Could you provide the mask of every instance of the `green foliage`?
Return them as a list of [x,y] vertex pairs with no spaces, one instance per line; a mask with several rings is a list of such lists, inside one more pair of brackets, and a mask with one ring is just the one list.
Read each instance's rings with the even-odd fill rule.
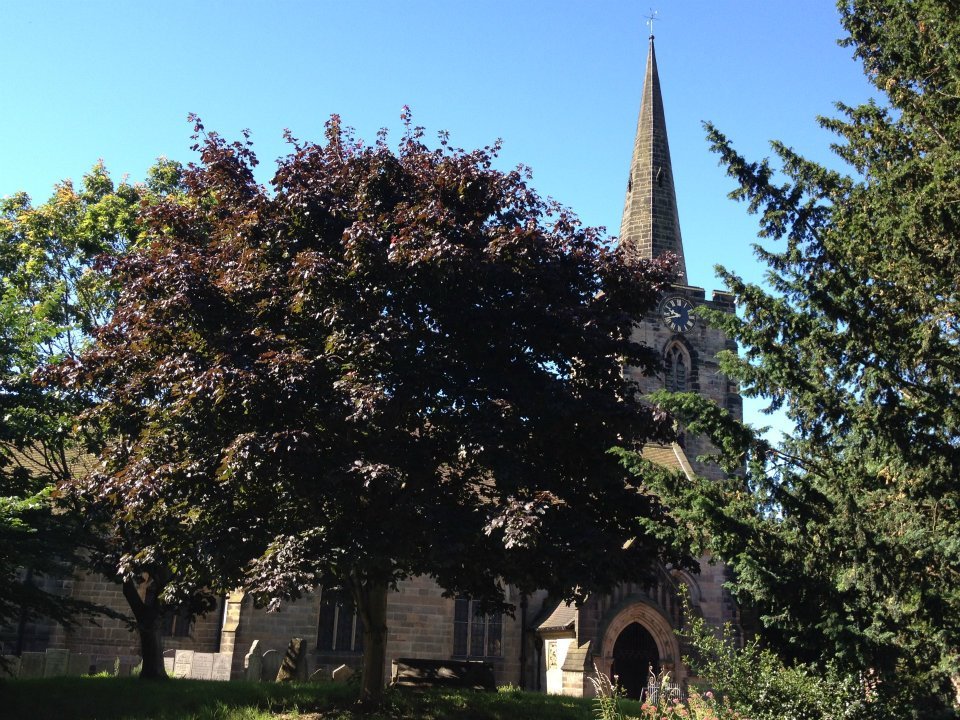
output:
[[[78,355],[93,333],[110,314],[114,293],[109,274],[97,262],[125,251],[139,236],[137,216],[141,202],[151,198],[150,191],[124,183],[115,186],[102,164],[97,164],[76,187],[70,180],[57,185],[50,200],[36,207],[24,192],[0,199],[0,441],[0,623],[21,621],[44,614],[66,623],[72,613],[91,606],[50,595],[37,586],[41,575],[64,572],[64,563],[76,561],[75,552],[81,544],[81,518],[51,508],[52,488],[83,469],[82,444],[70,434],[74,416],[80,407],[78,396],[70,391],[44,389],[37,381],[37,373],[47,363]],[[168,163],[168,173],[175,173],[175,166]]]
[[[728,625],[720,634],[693,613],[683,633],[693,650],[692,656],[685,659],[694,674],[700,678],[700,684],[711,688],[702,696],[705,701],[711,703],[721,717],[743,717],[752,720],[844,720],[896,718],[910,717],[909,713],[885,703],[859,674],[844,674],[831,663],[822,666],[784,663],[772,650],[763,648],[755,639],[740,649]],[[723,702],[712,702],[715,695]]]
[[49,617],[66,624],[72,622],[74,613],[92,610],[91,604],[70,601],[48,592],[38,582],[43,574],[56,574],[64,571],[64,561],[70,558],[72,550],[70,542],[75,536],[64,527],[65,523],[50,514],[49,489],[22,496],[0,496],[0,576],[4,579],[0,593],[0,622],[8,625],[41,617]]
[[949,699],[947,678],[960,672],[960,329],[960,70],[960,10],[956,4],[918,0],[852,0],[840,3],[846,41],[888,103],[839,108],[842,117],[820,121],[837,136],[836,153],[851,167],[849,176],[812,163],[779,142],[772,145],[779,165],[744,160],[718,130],[709,126],[709,138],[739,188],[733,194],[759,215],[764,244],[755,250],[766,266],[769,291],[720,269],[742,312],[738,318],[710,312],[708,319],[738,341],[742,355],[722,357],[722,370],[741,384],[743,394],[767,398],[772,408],[782,408],[795,426],[792,436],[773,448],[719,410],[685,396],[662,400],[680,419],[713,438],[725,467],[740,471],[726,482],[684,484],[668,477],[653,477],[681,526],[693,528],[708,549],[735,568],[737,597],[760,612],[763,637],[784,655],[806,661],[832,658],[841,673],[875,673],[881,691],[914,700],[916,713],[932,714]]
[[594,720],[739,720],[742,716],[730,708],[728,704],[715,701],[712,691],[703,696],[692,692],[686,700],[681,698],[678,690],[671,685],[669,672],[663,671],[656,679],[659,690],[654,699],[646,699],[639,705],[639,715],[633,714],[637,703],[624,699],[620,689],[607,676],[599,672],[594,664],[594,672],[589,678],[595,693],[594,700]]
[[625,716],[621,708],[622,697],[619,688],[604,674],[599,671],[594,664],[594,672],[589,678],[594,690],[594,717],[598,720],[625,720]]

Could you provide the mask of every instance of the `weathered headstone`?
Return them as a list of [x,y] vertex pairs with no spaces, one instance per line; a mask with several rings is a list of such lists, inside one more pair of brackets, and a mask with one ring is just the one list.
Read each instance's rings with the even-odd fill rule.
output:
[[346,683],[354,674],[354,670],[346,665],[341,665],[332,671],[332,680],[337,683]]
[[71,676],[78,676],[90,673],[91,660],[89,655],[83,654],[71,653],[68,663],[67,674]]
[[213,662],[213,653],[194,652],[189,678],[203,680],[210,680],[212,676]]
[[276,682],[288,682],[301,679],[305,669],[303,659],[303,638],[292,638],[289,644],[282,662],[276,677]]
[[264,652],[262,658],[262,677],[270,682],[274,681],[279,670],[282,658],[277,650],[271,649]]
[[173,677],[186,678],[191,677],[191,672],[194,654],[194,650],[187,650],[177,649],[175,655]]
[[176,650],[171,649],[163,651],[163,657],[164,669],[168,676],[173,676],[175,665],[175,660]]
[[0,663],[0,676],[4,676],[14,678],[18,677],[20,669],[21,658],[13,655],[3,655],[3,663]]
[[21,654],[21,660],[20,671],[18,677],[22,679],[39,678],[44,676],[45,653],[35,652],[26,652]]
[[219,681],[229,681],[231,678],[232,653],[221,652],[214,655],[212,674],[212,680]]
[[254,640],[249,651],[244,658],[244,662],[245,676],[248,681],[260,682],[262,678],[262,656],[259,649],[259,640]]
[[67,673],[70,651],[65,649],[60,649],[48,648],[45,653],[44,677],[56,677],[65,676]]

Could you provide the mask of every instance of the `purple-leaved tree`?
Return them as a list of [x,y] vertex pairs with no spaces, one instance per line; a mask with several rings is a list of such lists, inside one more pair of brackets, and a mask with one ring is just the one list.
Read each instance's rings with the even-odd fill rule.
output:
[[[331,582],[351,592],[364,627],[363,705],[378,705],[384,684],[387,596],[392,585],[409,575],[430,575],[447,591],[467,593],[491,607],[504,607],[503,582],[527,591],[543,587],[567,597],[650,575],[654,562],[676,560],[656,537],[663,510],[607,450],[670,434],[669,420],[641,399],[621,371],[625,364],[653,369],[655,358],[631,339],[632,324],[673,278],[669,259],[628,265],[596,229],[584,228],[569,211],[535,194],[524,171],[495,170],[496,147],[468,152],[450,147],[444,134],[437,149],[428,148],[406,115],[406,134],[394,151],[383,134],[372,147],[360,143],[333,117],[322,145],[290,140],[292,153],[280,161],[270,189],[256,183],[250,141],[229,143],[195,122],[201,161],[185,173],[186,195],[144,209],[152,243],[124,257],[112,268],[121,289],[114,316],[81,360],[60,368],[60,380],[85,389],[97,402],[86,418],[106,431],[105,469],[78,485],[78,495],[101,513],[124,546],[131,569],[152,563],[170,593],[201,581],[218,588],[242,586],[270,605]],[[144,672],[161,660],[144,658]]]

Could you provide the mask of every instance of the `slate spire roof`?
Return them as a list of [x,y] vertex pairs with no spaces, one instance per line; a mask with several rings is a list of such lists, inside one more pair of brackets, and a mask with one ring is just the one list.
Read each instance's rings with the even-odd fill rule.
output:
[[687,279],[664,112],[654,46],[654,38],[651,34],[643,91],[620,233],[620,243],[626,246],[628,259],[650,259],[671,251],[678,256],[678,284],[687,285]]

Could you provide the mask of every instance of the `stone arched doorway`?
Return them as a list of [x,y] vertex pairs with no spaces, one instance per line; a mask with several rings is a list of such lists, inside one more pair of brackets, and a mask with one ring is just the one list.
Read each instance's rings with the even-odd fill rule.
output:
[[620,687],[627,697],[639,700],[647,685],[650,672],[658,673],[660,669],[660,656],[656,641],[647,629],[637,622],[632,622],[621,631],[614,644],[612,653],[613,661],[611,667],[612,680]]
[[[650,650],[656,649],[656,662],[652,662],[656,671],[669,671],[672,681],[683,683],[686,679],[685,669],[680,659],[680,646],[672,624],[664,613],[647,599],[638,597],[632,602],[628,601],[615,610],[602,631],[600,653],[593,657],[598,671],[611,678],[622,673],[614,670],[615,652],[619,640],[624,636],[624,643],[621,647],[629,648],[631,635],[637,641],[637,630],[630,630],[628,634],[624,635],[631,625],[638,625],[653,641]],[[646,685],[647,667],[645,664],[639,681],[642,687]],[[654,653],[648,652],[648,657],[652,658]],[[637,664],[645,662],[638,658]]]

